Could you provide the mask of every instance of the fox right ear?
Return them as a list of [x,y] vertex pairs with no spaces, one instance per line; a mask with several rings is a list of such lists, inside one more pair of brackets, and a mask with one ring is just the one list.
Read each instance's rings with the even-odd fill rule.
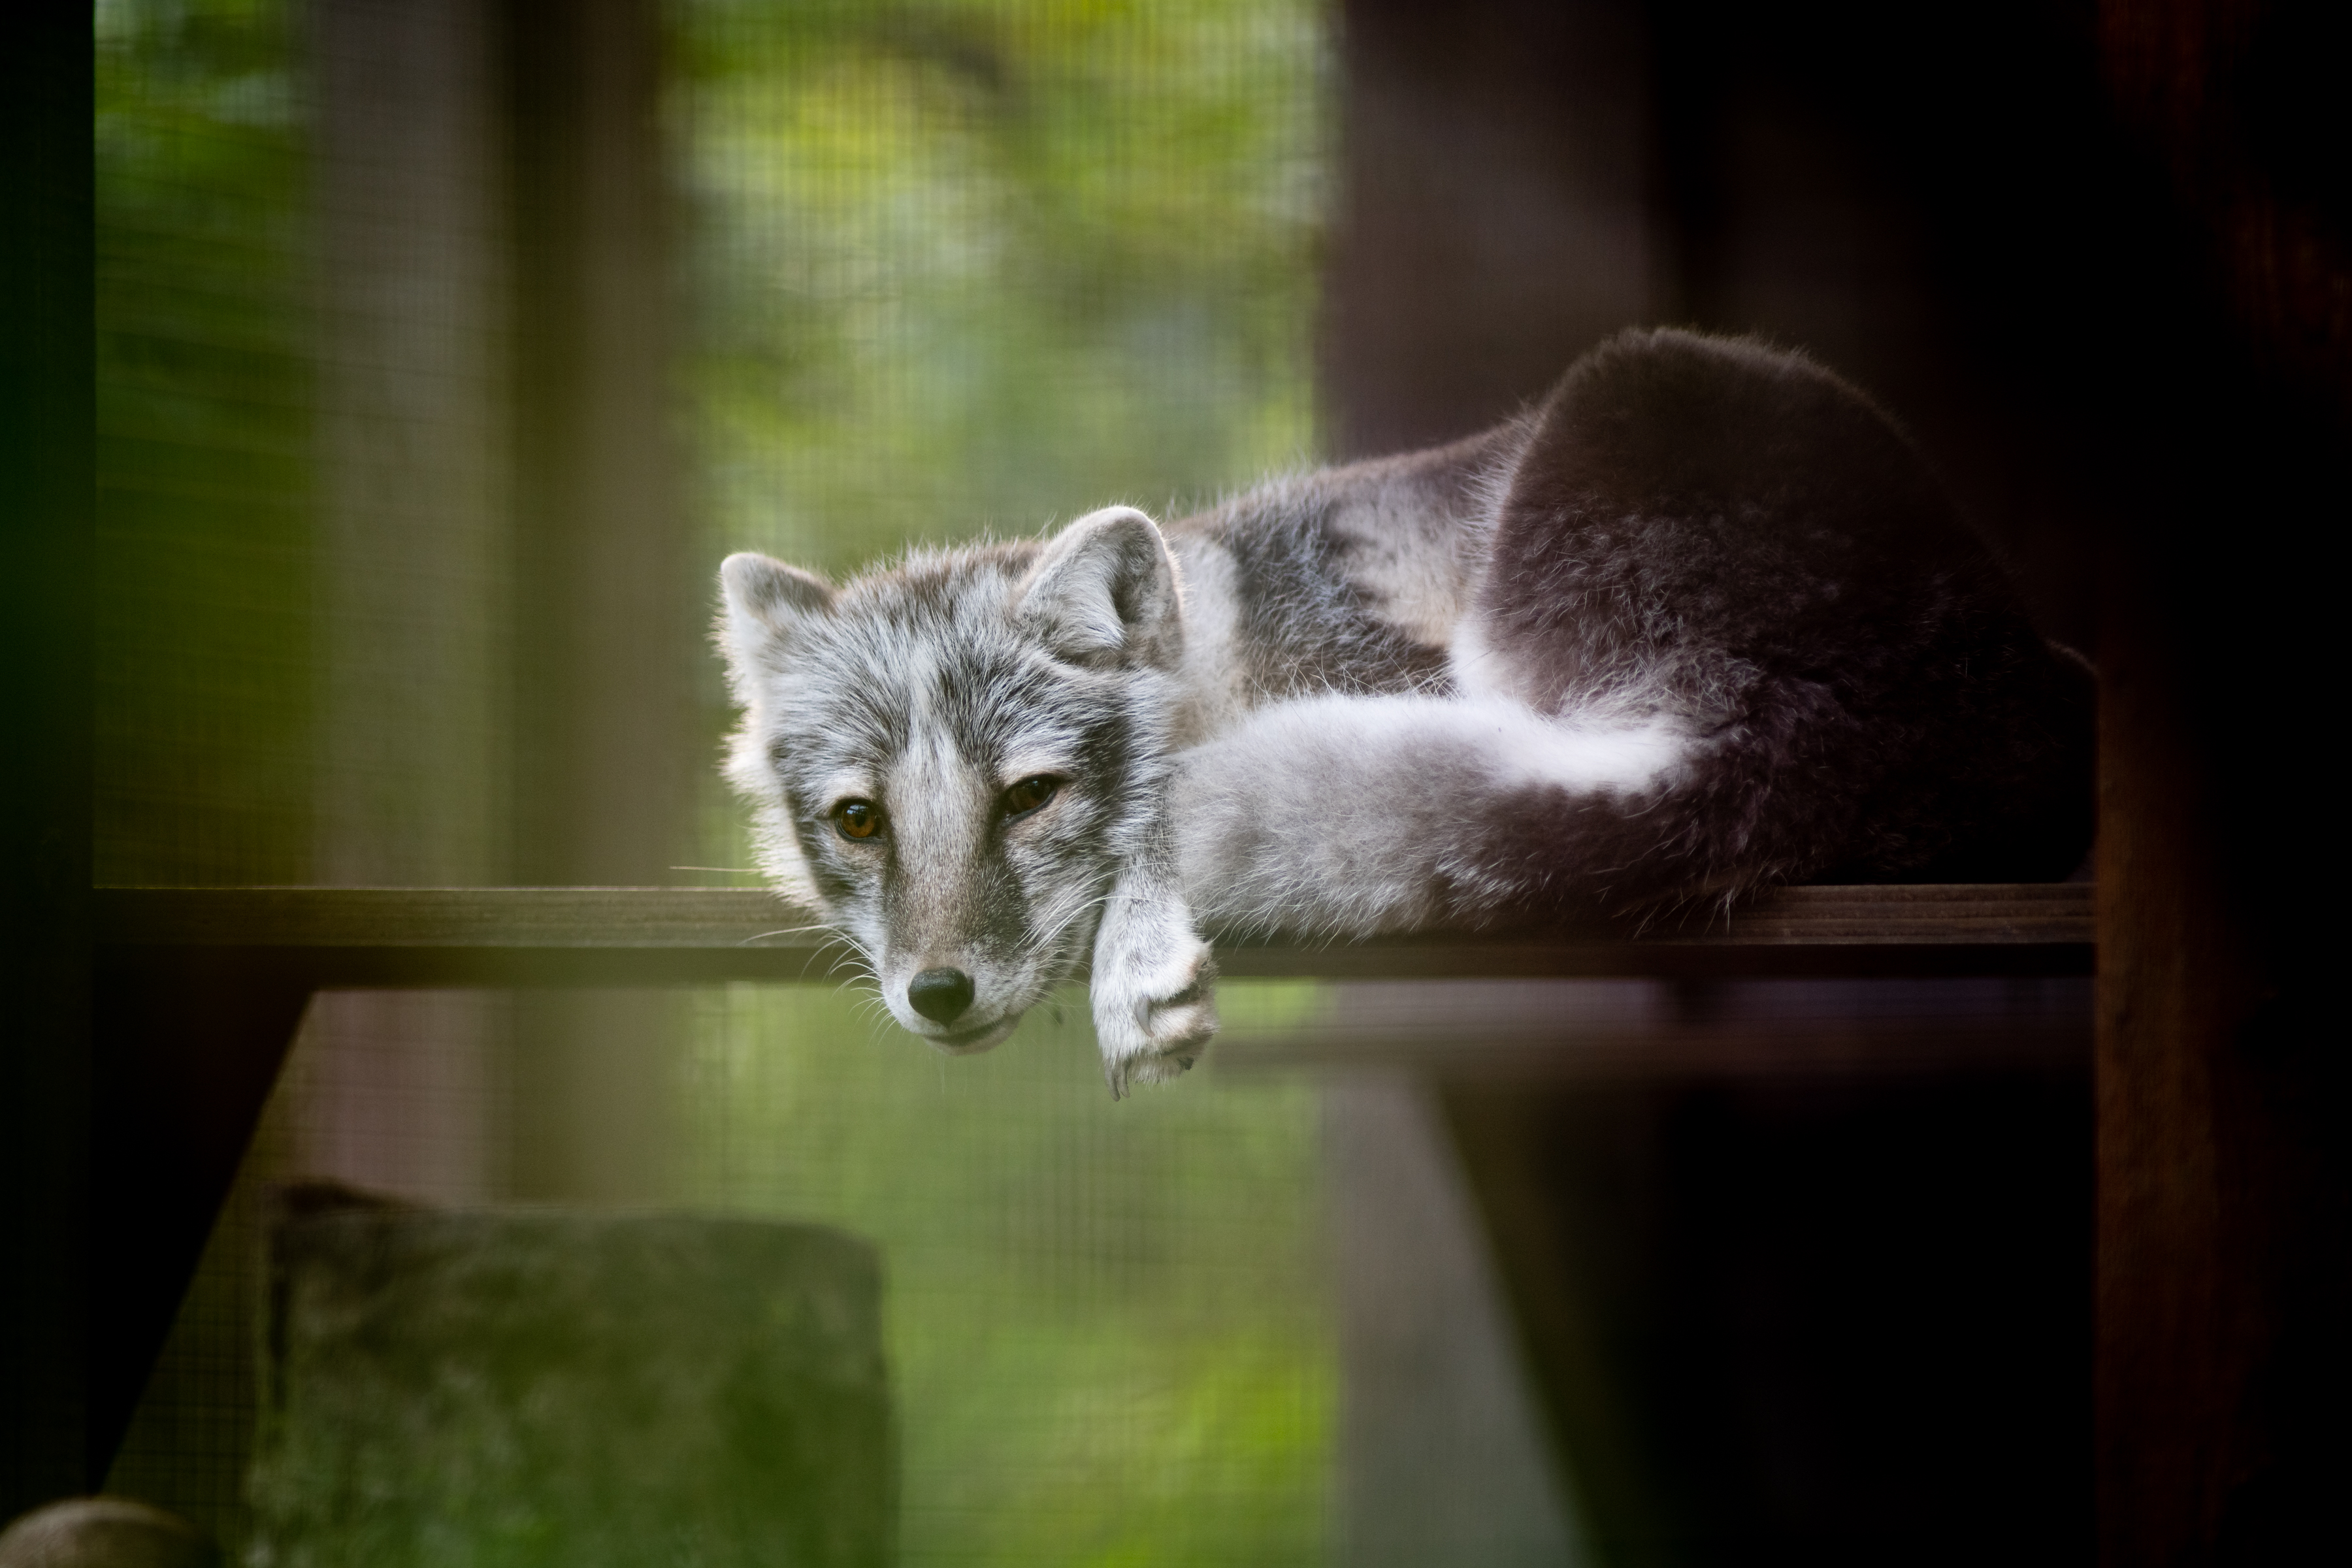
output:
[[738,552],[724,559],[719,573],[724,605],[719,636],[730,666],[740,672],[751,670],[762,650],[789,638],[803,619],[829,612],[835,591],[821,577],[756,552]]
[[1173,668],[1182,654],[1182,623],[1175,563],[1162,534],[1145,513],[1132,507],[1112,505],[1075,520],[1046,543],[1020,593],[1016,613],[1062,655],[1081,662],[1131,660],[1149,667]]

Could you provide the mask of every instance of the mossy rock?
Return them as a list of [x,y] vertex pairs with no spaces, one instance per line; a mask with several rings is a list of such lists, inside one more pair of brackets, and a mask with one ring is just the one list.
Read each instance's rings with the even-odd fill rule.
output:
[[700,1217],[442,1213],[373,1207],[289,1219],[274,1234],[261,1432],[249,1483],[256,1523],[249,1562],[281,1568],[656,1565],[877,1568],[894,1558],[897,1453],[879,1331],[880,1264],[869,1245],[824,1228]]

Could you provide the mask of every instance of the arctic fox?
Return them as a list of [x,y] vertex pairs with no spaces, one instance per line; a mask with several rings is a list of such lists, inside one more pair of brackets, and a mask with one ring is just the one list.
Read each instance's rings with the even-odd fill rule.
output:
[[1281,479],[1164,528],[1131,506],[1092,511],[1050,537],[920,552],[841,586],[757,553],[726,560],[719,637],[742,713],[726,773],[755,807],[763,869],[856,946],[897,1021],[945,1051],[985,1050],[1090,958],[1093,1016],[1112,1092],[1182,1071],[1215,1031],[1211,948],[1202,934],[1279,931],[1331,937],[1662,914],[1796,880],[1970,880],[2063,877],[2089,837],[2091,705],[2086,668],[2035,634],[2000,566],[1960,519],[1903,432],[1863,394],[1805,358],[1754,343],[1661,330],[1623,332],[1580,359],[1541,405],[1482,435],[1432,450]]

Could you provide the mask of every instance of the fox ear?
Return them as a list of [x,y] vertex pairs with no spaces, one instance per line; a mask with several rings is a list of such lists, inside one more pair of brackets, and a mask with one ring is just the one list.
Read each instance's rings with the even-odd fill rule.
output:
[[1116,506],[1092,512],[1071,522],[1048,542],[1021,590],[1015,617],[1038,632],[1055,651],[1076,663],[1174,667],[1182,653],[1182,626],[1175,563],[1158,528],[1147,515],[1133,507]]
[[723,602],[719,637],[731,668],[740,675],[751,671],[764,650],[789,639],[802,620],[829,612],[835,591],[823,578],[756,552],[740,552],[725,558],[719,571]]

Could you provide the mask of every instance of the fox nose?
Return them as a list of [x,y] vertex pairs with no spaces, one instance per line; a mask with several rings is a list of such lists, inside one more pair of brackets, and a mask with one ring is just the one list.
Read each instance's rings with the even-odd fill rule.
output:
[[954,968],[933,968],[919,973],[908,984],[908,1002],[919,1014],[930,1020],[943,1025],[952,1022],[970,1006],[975,991],[971,977]]

